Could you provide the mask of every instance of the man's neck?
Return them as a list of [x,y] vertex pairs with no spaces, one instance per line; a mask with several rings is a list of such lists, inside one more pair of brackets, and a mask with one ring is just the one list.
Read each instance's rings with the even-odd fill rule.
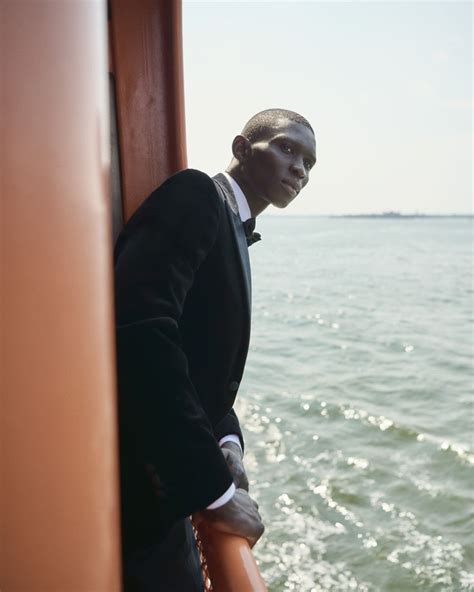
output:
[[252,217],[257,217],[261,212],[267,208],[269,204],[261,198],[257,196],[246,181],[245,176],[241,174],[241,172],[238,167],[232,166],[232,162],[226,170],[226,173],[230,175],[238,184],[244,194],[250,209]]

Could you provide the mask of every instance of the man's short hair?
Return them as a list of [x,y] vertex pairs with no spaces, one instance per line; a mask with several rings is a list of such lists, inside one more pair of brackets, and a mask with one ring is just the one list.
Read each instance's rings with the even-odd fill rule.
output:
[[269,129],[276,128],[282,120],[286,120],[306,126],[314,135],[314,131],[308,120],[299,114],[293,111],[277,108],[273,108],[262,111],[253,116],[245,125],[241,133],[245,137],[251,142],[254,142],[259,140],[267,134]]

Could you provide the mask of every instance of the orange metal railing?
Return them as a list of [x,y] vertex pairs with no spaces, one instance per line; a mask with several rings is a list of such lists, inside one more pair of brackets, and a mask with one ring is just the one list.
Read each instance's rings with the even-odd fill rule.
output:
[[202,566],[206,592],[266,592],[267,588],[261,576],[253,554],[246,540],[240,537],[231,535],[218,531],[204,521],[201,521],[195,530],[199,549],[201,553]]

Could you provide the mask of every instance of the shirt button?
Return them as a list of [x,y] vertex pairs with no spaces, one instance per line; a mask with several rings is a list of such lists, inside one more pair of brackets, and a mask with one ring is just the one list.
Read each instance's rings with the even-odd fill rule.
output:
[[239,382],[237,381],[232,381],[229,385],[229,390],[233,391],[237,391],[239,387]]

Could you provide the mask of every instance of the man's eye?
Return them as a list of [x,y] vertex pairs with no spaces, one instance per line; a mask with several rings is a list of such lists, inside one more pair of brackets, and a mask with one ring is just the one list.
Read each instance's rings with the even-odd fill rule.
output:
[[282,144],[281,146],[281,150],[285,153],[287,154],[291,154],[293,151],[292,147],[290,145],[286,144]]

